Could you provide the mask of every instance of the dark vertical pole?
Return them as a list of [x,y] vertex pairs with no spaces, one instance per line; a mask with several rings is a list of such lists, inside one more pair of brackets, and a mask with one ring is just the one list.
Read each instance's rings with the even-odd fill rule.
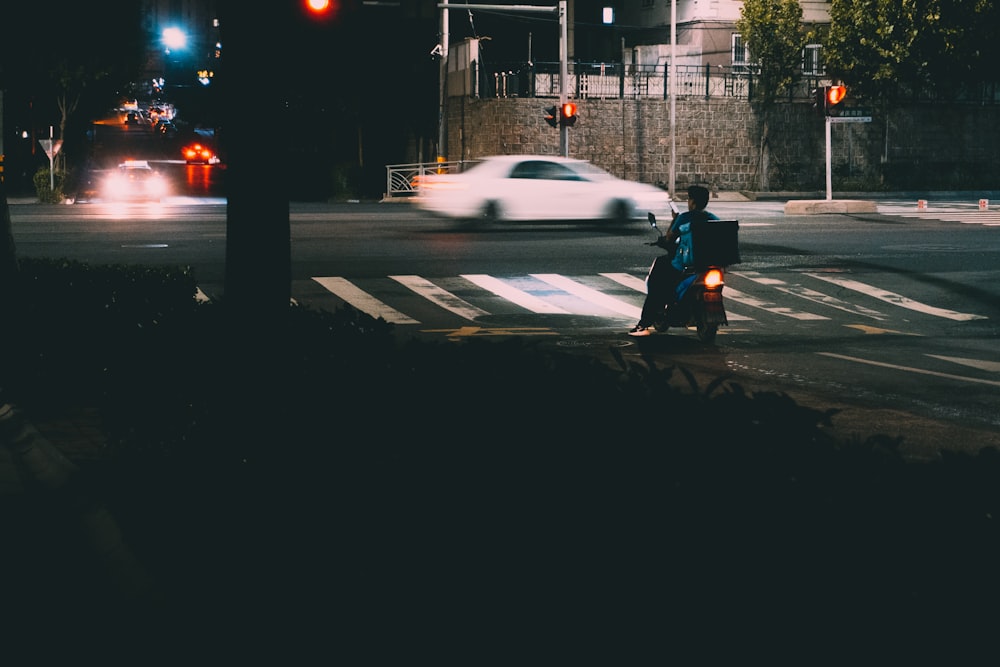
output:
[[[289,128],[284,118],[285,91],[270,73],[285,71],[282,63],[288,43],[282,23],[288,19],[270,4],[245,3],[239,0],[223,0],[221,4],[222,70],[219,80],[222,104],[227,111],[220,138],[227,160],[226,192],[228,199],[226,241],[225,303],[233,312],[245,315],[256,313],[260,323],[271,322],[273,316],[285,313],[289,309],[291,272],[289,202],[287,178],[287,140],[263,134],[260,128]],[[247,99],[253,101],[253,110],[246,109]],[[266,74],[269,83],[260,85]]]

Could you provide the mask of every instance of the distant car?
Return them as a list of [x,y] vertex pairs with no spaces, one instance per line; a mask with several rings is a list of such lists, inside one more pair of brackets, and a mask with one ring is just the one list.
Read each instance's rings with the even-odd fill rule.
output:
[[501,221],[604,220],[625,223],[634,219],[645,219],[649,212],[659,215],[668,215],[670,198],[667,192],[655,186],[621,179],[584,160],[550,156],[524,155],[486,156],[461,173],[425,174],[420,177],[414,202],[418,208],[438,216],[459,220]]
[[187,164],[218,164],[220,160],[216,153],[209,147],[200,143],[186,144],[181,150]]
[[177,128],[172,121],[165,119],[158,119],[154,126],[155,131],[164,136],[173,136],[177,134]]
[[152,168],[146,160],[126,160],[115,169],[106,174],[101,185],[101,193],[104,199],[111,201],[160,201],[169,194],[168,182],[164,176]]

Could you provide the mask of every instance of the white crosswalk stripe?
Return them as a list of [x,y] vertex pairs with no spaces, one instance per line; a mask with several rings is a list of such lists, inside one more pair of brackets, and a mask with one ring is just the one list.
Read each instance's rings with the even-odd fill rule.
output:
[[939,202],[927,201],[924,208],[918,208],[917,201],[908,201],[892,200],[878,203],[878,210],[879,214],[909,218],[980,225],[992,227],[1000,227],[1000,207],[995,203],[986,203],[985,208],[981,209],[978,201],[962,202],[953,201]]
[[[504,316],[505,308],[497,309],[497,298],[521,311],[539,315],[571,315],[638,320],[645,292],[645,278],[629,273],[602,273],[595,276],[567,276],[549,273],[538,273],[525,276],[500,277],[483,274],[468,274],[434,280],[414,275],[387,276],[413,293],[407,298],[398,291],[377,289],[379,297],[345,277],[312,277],[313,281],[331,294],[360,311],[395,324],[436,324],[439,318],[426,308],[432,306],[474,324],[488,315],[493,321]],[[897,314],[888,307],[952,321],[968,321],[988,319],[984,315],[953,310],[921,302],[891,291],[818,269],[795,274],[791,281],[750,271],[728,272],[724,293],[730,322],[752,322],[770,317],[787,318],[803,322],[832,320],[837,312],[880,322],[890,322]],[[417,318],[385,303],[393,299],[407,301],[403,308],[431,314]],[[843,298],[844,289],[871,300],[872,307]],[[872,326],[859,321],[849,321],[844,325],[864,329]],[[840,296],[824,293],[823,285],[833,285]],[[733,312],[734,303],[739,312],[744,305],[753,313]],[[815,280],[815,285],[803,284],[802,280]],[[462,297],[441,285],[460,291]],[[622,287],[631,291],[623,294]]]
[[313,277],[313,280],[358,310],[377,318],[381,317],[388,322],[399,324],[420,324],[418,321],[394,309],[368,293],[362,290],[346,279],[341,277]]

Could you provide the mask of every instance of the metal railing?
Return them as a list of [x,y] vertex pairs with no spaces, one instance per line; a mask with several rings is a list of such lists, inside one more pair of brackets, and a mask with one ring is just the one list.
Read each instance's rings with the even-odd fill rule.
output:
[[[621,99],[654,98],[667,99],[669,95],[669,67],[665,62],[654,65],[638,65],[618,63],[596,63],[574,62],[570,66],[567,94],[576,99]],[[479,82],[478,89],[483,97],[558,97],[560,93],[559,63],[538,62],[489,65],[473,71]],[[675,68],[678,82],[676,94],[680,96],[722,96],[747,98],[752,91],[755,72],[746,66],[679,65]]]
[[385,197],[386,199],[406,197],[416,194],[420,177],[426,174],[436,174],[462,171],[465,165],[471,161],[452,161],[450,162],[435,162],[386,165],[387,179]]
[[[651,98],[668,99],[670,92],[669,81],[670,69],[668,63],[661,62],[654,65],[574,62],[569,65],[567,92],[572,99],[628,99]],[[478,82],[474,96],[484,98],[533,97],[558,97],[560,93],[559,62],[512,63],[486,64],[473,63],[473,76]],[[676,96],[683,98],[730,97],[747,100],[752,96],[758,76],[758,67],[745,65],[691,65],[678,63],[676,69],[677,85]],[[949,92],[910,94],[905,97],[907,101],[964,103],[986,105],[1000,104],[1000,85],[996,82],[985,82],[960,87]],[[809,100],[815,88],[832,83],[829,77],[812,73],[804,73],[782,96],[789,101]]]

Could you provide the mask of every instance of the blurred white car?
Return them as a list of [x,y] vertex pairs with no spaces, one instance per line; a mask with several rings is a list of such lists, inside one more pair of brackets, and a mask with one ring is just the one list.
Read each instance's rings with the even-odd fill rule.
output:
[[486,156],[460,173],[421,174],[414,203],[419,209],[450,219],[491,221],[604,220],[624,223],[634,219],[645,219],[649,212],[668,217],[670,197],[666,191],[652,185],[620,179],[584,160],[550,156],[522,155]]
[[115,169],[106,174],[101,185],[101,194],[104,199],[111,201],[154,201],[158,202],[169,194],[167,181],[164,176],[152,168],[146,160],[126,160]]

